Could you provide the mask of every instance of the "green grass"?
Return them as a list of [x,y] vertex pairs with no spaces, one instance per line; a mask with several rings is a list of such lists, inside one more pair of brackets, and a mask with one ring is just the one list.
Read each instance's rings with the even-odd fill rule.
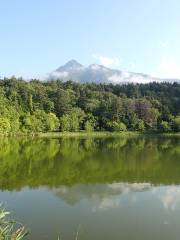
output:
[[106,131],[98,132],[89,132],[82,131],[78,132],[55,132],[41,133],[37,133],[37,136],[40,137],[103,137],[120,136],[134,136],[139,135],[142,133],[134,132],[110,132]]
[[[28,232],[25,227],[20,224],[18,224],[13,220],[9,219],[10,212],[7,212],[3,207],[2,209],[2,205],[0,205],[0,240],[21,240],[25,239],[25,238],[28,234]],[[75,238],[75,240],[78,240],[79,232],[79,230],[77,230]],[[61,240],[61,238],[59,237],[56,239]]]
[[9,218],[10,213],[6,211],[0,205],[0,240],[20,240],[24,239],[24,238],[27,234],[28,233],[24,226],[23,226],[20,224],[18,224],[13,220]]
[[40,132],[32,133],[25,133],[21,132],[17,133],[1,134],[0,133],[0,137],[41,137],[50,138],[69,137],[131,137],[147,135],[151,135],[156,136],[154,135],[163,136],[176,136],[180,137],[180,132],[174,133],[169,133],[151,132],[143,132],[133,131],[119,132],[101,131],[88,132],[84,131],[80,131],[76,132],[54,132],[38,133]]
[[148,135],[157,136],[155,135],[162,136],[176,136],[180,137],[180,133],[167,133],[149,132],[137,132],[133,131],[121,132],[115,132],[101,131],[89,132],[82,131],[78,132],[54,132],[42,133],[38,133],[34,136],[41,137],[50,138],[69,137],[95,137],[99,138],[112,137],[134,137],[139,136]]

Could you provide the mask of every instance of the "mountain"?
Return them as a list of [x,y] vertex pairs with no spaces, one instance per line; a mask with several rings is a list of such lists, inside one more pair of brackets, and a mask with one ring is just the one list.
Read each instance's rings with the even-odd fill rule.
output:
[[178,80],[168,79],[164,79],[156,78],[146,74],[129,72],[112,69],[106,67],[102,65],[94,64],[92,64],[87,67],[84,66],[75,60],[70,60],[70,61],[65,64],[66,65],[61,66],[54,71],[49,74],[48,75],[48,79],[60,79],[64,81],[70,80],[82,83],[92,83],[90,82],[99,83],[111,83],[115,84],[126,83],[139,83],[158,82],[162,82],[164,81],[169,82],[180,81]]
[[70,61],[65,64],[66,65],[60,66],[57,70],[56,68],[56,72],[72,71],[75,70],[73,71],[78,71],[76,70],[84,68],[83,65],[82,65],[75,60],[70,60]]

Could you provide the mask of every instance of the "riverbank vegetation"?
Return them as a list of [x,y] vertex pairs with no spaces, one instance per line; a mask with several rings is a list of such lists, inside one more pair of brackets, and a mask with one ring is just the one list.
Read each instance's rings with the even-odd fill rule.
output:
[[19,226],[15,221],[8,218],[8,217],[10,214],[10,213],[6,211],[0,205],[0,240],[19,240],[24,239],[24,238],[27,234],[27,232],[23,226]]
[[37,80],[26,81],[12,77],[9,79],[5,78],[0,80],[0,134],[21,133],[27,134],[40,132],[44,133],[49,132],[76,132],[83,131],[87,132],[100,131],[123,132],[129,131],[146,132],[180,132],[180,84],[176,83],[160,83],[138,84],[115,85],[109,84],[80,84],[70,81],[66,82],[56,81],[41,82]]

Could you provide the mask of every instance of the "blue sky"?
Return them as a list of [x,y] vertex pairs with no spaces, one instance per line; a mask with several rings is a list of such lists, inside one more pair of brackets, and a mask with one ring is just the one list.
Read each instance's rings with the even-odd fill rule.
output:
[[165,77],[180,78],[180,0],[93,0],[89,1],[83,0],[32,0],[28,1],[22,0],[1,0],[0,3],[0,76],[10,76],[12,75],[30,77],[44,74],[53,70],[71,59],[75,59],[85,65],[93,63],[100,63],[112,68],[116,68],[127,71],[142,72],[161,77]]

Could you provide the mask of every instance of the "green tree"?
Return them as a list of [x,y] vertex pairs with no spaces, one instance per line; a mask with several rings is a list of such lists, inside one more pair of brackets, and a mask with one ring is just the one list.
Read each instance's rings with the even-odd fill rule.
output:
[[140,119],[138,119],[135,125],[135,128],[133,128],[137,131],[143,132],[145,129],[144,121]]
[[88,132],[95,131],[93,130],[97,129],[97,118],[92,115],[94,114],[88,113],[89,114],[85,115],[85,117],[83,121],[84,121],[84,124],[83,129],[87,131]]
[[125,124],[121,122],[117,122],[113,121],[114,122],[108,122],[108,124],[109,130],[114,131],[123,131],[121,132],[126,131],[127,131],[127,128]]
[[22,116],[21,117],[21,130],[25,132],[40,132],[57,131],[59,128],[59,119],[52,113],[46,113],[42,110],[37,110],[32,114],[28,113]]
[[166,121],[161,121],[159,125],[159,128],[161,132],[168,132],[172,129],[171,128],[168,122]]
[[176,116],[173,120],[172,125],[173,129],[175,132],[179,132],[180,130],[180,116]]
[[60,131],[65,132],[66,131],[70,131],[71,129],[70,120],[71,122],[70,116],[67,114],[63,115],[60,119]]
[[48,113],[50,114],[47,114],[46,123],[46,131],[57,131],[59,130],[59,126],[60,126],[59,120],[56,116],[56,115],[52,113]]
[[11,129],[11,126],[9,120],[6,118],[0,117],[0,133],[9,133]]
[[64,114],[68,113],[71,110],[72,106],[73,93],[72,91],[68,91],[63,89],[58,89],[56,94],[55,103],[55,110],[58,117],[60,117]]
[[85,115],[84,111],[79,108],[72,108],[72,110],[68,113],[70,114],[67,114],[63,115],[60,119],[60,127],[61,131],[70,131],[72,132],[77,131],[81,129],[82,129],[82,125]]

